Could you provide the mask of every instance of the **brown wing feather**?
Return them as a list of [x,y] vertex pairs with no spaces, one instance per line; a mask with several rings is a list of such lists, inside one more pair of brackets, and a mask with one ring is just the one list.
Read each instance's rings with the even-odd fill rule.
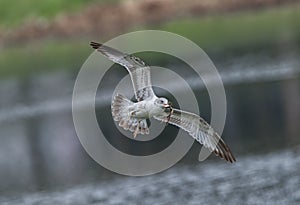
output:
[[175,125],[181,128],[186,131],[196,140],[201,144],[207,148],[212,151],[218,156],[225,159],[227,161],[231,162],[235,162],[236,160],[230,149],[221,138],[206,121],[199,116],[195,114],[183,111],[177,109],[173,109],[171,116],[169,112],[165,112],[162,116],[155,116],[156,119]]
[[90,43],[90,44],[92,48],[96,49],[98,51],[106,57],[112,61],[121,65],[125,67],[129,73],[132,81],[136,99],[139,101],[141,101],[148,98],[152,98],[155,95],[152,88],[151,81],[150,67],[145,64],[142,60],[137,57],[122,52],[115,49],[99,43],[93,42]]

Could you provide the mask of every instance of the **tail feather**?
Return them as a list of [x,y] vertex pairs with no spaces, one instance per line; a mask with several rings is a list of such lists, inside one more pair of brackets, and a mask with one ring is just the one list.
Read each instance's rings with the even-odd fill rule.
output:
[[125,97],[119,94],[118,94],[114,97],[111,108],[112,112],[112,115],[115,121],[119,122],[119,126],[123,128],[132,132],[133,132],[133,136],[136,137],[137,134],[149,134],[149,129],[147,123],[145,119],[141,120],[133,117],[130,114],[130,108],[134,103]]
[[128,99],[125,97],[121,95],[118,94],[114,97],[111,108],[113,117],[115,121],[120,121],[121,124],[121,121],[129,117],[129,106],[133,105],[133,102],[132,102]]

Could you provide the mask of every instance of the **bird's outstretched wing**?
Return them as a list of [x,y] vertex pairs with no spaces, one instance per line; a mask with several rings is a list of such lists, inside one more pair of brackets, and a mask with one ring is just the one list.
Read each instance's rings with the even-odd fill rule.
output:
[[145,64],[142,60],[137,57],[122,52],[115,49],[96,42],[91,42],[90,45],[105,56],[112,61],[121,65],[125,67],[129,73],[132,81],[136,99],[139,101],[141,101],[148,98],[153,98],[151,97],[155,96],[154,92],[152,88],[151,82],[150,67]]
[[195,114],[183,111],[176,109],[168,110],[158,116],[154,116],[155,119],[172,124],[181,128],[186,131],[197,141],[202,144],[211,151],[212,151],[218,156],[225,159],[227,161],[232,162],[236,161],[236,160],[228,146],[225,143],[220,137],[206,121],[199,116]]

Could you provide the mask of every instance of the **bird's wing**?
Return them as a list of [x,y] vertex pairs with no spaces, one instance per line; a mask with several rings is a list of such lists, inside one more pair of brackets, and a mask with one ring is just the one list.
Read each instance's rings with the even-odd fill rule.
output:
[[136,99],[139,101],[141,101],[148,98],[153,98],[151,97],[155,96],[154,92],[152,88],[151,82],[150,67],[145,64],[142,60],[137,57],[122,52],[115,49],[96,42],[91,42],[90,45],[105,56],[112,61],[121,65],[125,67],[129,73],[132,81]]
[[220,137],[206,121],[199,116],[195,114],[180,110],[176,109],[171,109],[174,111],[168,110],[158,116],[154,116],[155,119],[172,124],[181,128],[186,131],[197,141],[202,144],[211,151],[212,151],[218,156],[225,159],[227,161],[232,162],[236,161],[236,160],[228,146],[225,143]]

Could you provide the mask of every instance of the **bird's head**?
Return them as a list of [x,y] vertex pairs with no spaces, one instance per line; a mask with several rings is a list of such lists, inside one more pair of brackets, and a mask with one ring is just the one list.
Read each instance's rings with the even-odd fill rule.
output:
[[154,105],[156,105],[163,109],[171,108],[171,103],[165,98],[160,97],[162,98],[157,98],[154,103],[156,104]]

